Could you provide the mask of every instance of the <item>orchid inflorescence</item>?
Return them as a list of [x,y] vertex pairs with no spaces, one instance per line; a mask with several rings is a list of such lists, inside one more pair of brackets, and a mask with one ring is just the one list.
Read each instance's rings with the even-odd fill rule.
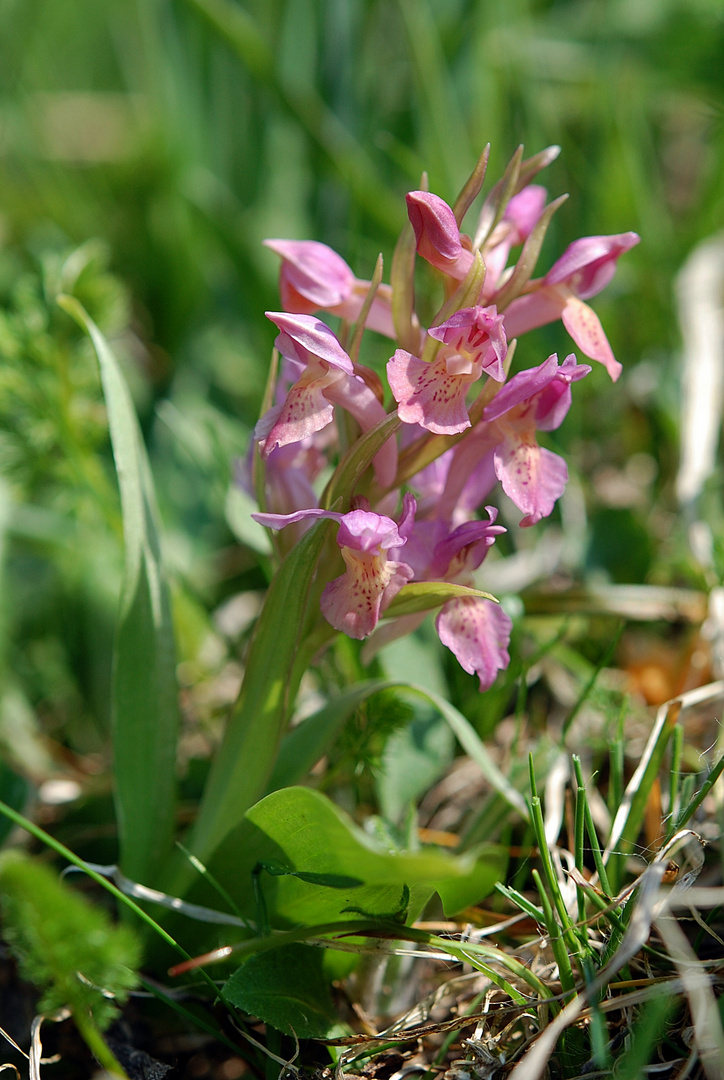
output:
[[[483,691],[509,663],[510,618],[494,599],[476,589],[473,574],[504,527],[496,523],[497,509],[485,503],[497,481],[523,515],[520,526],[531,526],[550,514],[569,477],[564,459],[538,445],[536,432],[557,430],[571,405],[571,386],[592,371],[571,353],[561,363],[555,353],[538,365],[509,375],[515,342],[524,332],[559,319],[584,355],[603,364],[614,381],[621,371],[598,319],[586,301],[601,291],[613,276],[618,257],[638,242],[636,233],[588,237],[573,242],[542,278],[532,277],[548,224],[563,198],[548,204],[546,189],[530,182],[559,153],[555,146],[525,161],[519,150],[485,200],[473,239],[460,231],[462,219],[483,185],[487,149],[453,208],[426,189],[407,194],[409,222],[396,247],[389,286],[381,283],[381,259],[373,281],[361,281],[335,251],[316,241],[268,240],[266,245],[281,257],[280,291],[284,312],[266,313],[278,329],[275,358],[282,357],[271,405],[253,432],[258,450],[255,489],[262,510],[254,519],[276,531],[295,524],[297,536],[319,518],[334,520],[344,572],[337,557],[318,569],[317,579],[328,573],[319,604],[327,624],[355,639],[372,637],[365,647],[368,657],[379,644],[414,630],[431,606],[439,606],[436,632],[467,672],[477,673]],[[446,300],[426,330],[413,309],[415,254],[439,271]],[[376,373],[357,361],[363,327],[393,339],[397,346],[387,364],[388,395]],[[340,338],[315,314],[321,311],[342,318]],[[321,495],[319,480],[335,468]]]

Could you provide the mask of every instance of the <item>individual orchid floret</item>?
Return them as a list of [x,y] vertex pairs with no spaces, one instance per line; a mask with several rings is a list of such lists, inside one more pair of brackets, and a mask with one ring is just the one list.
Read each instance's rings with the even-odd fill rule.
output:
[[[440,641],[450,649],[467,672],[478,675],[481,691],[489,689],[499,672],[509,665],[508,647],[512,626],[509,616],[493,601],[483,597],[463,596],[447,601],[438,613],[435,624]],[[441,520],[417,522],[409,542],[411,561],[419,578],[474,586],[473,571],[480,566],[497,537],[507,530],[496,523],[497,509],[487,506],[488,521],[471,520],[450,531]],[[439,538],[431,551],[426,568],[418,568],[416,558],[435,533]],[[411,616],[400,630],[408,631],[421,622],[421,616]],[[392,640],[397,630],[391,626],[386,635],[383,629],[380,642]]]
[[640,239],[635,232],[614,235],[587,237],[573,242],[542,279],[529,283],[528,293],[513,300],[505,311],[505,324],[507,335],[511,338],[560,318],[571,337],[586,356],[603,363],[613,380],[618,378],[622,369],[620,364],[615,358],[597,315],[584,301],[599,293],[613,277],[619,256],[637,244]]
[[454,434],[464,431],[470,424],[466,404],[466,396],[470,386],[485,373],[498,382],[504,381],[507,346],[502,317],[493,306],[485,308],[477,306],[459,311],[446,321],[428,332],[429,336],[442,343],[433,361],[426,362],[401,349],[397,349],[387,366],[388,380],[394,397],[398,404],[398,416],[405,424],[416,424],[436,434]]
[[439,196],[423,191],[415,191],[407,194],[406,199],[409,219],[415,234],[417,252],[432,265],[454,279],[463,280],[470,269],[474,258],[468,238],[461,236],[453,211]]
[[[360,377],[355,375],[352,361],[332,331],[318,319],[311,315],[267,312],[267,317],[281,330],[274,344],[299,378],[288,391],[282,404],[274,406],[261,419],[255,429],[255,438],[262,443],[262,454],[267,459],[275,448],[299,442],[325,427],[333,421],[334,406],[339,406],[349,411],[363,430],[367,430],[385,417],[385,411],[375,394]],[[384,484],[390,484],[394,478],[397,458],[395,443],[389,439],[376,456],[374,462],[377,479]]]
[[[288,313],[311,314],[321,310],[353,322],[358,318],[371,282],[358,279],[343,258],[325,244],[315,241],[272,240],[264,241],[265,245],[281,257],[280,290],[282,305]],[[389,285],[382,284],[377,288],[365,325],[378,332],[394,339],[395,334],[391,311],[391,290]]]
[[571,383],[584,377],[592,369],[587,365],[579,365],[572,353],[559,365],[557,354],[553,354],[539,366],[516,374],[495,396],[483,413],[483,420],[455,449],[447,484],[438,506],[438,515],[452,521],[460,502],[473,488],[484,497],[491,489],[495,478],[500,481],[505,492],[524,515],[520,523],[524,527],[532,525],[550,514],[556,501],[563,493],[568,477],[567,465],[562,458],[538,445],[536,431],[554,431],[563,421],[571,403]]
[[550,431],[560,426],[571,404],[571,383],[584,377],[592,369],[587,365],[579,365],[571,353],[559,367],[557,354],[552,354],[539,367],[518,373],[495,397],[483,412],[483,421],[492,424],[491,430],[502,437],[493,450],[495,472],[505,492],[525,515],[520,525],[530,526],[551,513],[554,504],[563,492],[569,477],[564,459],[537,445],[536,430]]
[[513,623],[500,605],[484,598],[470,597],[460,597],[445,604],[436,618],[436,629],[441,642],[451,650],[464,670],[478,676],[481,692],[491,687],[499,671],[505,670],[510,662],[508,648]]
[[364,509],[355,509],[346,514],[320,509],[306,509],[289,515],[261,514],[252,515],[259,523],[278,530],[296,522],[318,518],[329,518],[339,523],[337,539],[346,568],[343,574],[325,586],[321,600],[321,612],[334,628],[357,640],[367,637],[375,627],[382,613],[402,587],[413,577],[413,571],[407,564],[388,557],[389,550],[402,547],[406,542],[406,524],[414,514],[414,498],[406,495],[402,520],[399,526],[390,518]]

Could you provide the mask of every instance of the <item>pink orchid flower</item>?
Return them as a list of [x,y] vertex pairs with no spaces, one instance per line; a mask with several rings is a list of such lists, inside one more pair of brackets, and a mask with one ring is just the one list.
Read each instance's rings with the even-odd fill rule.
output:
[[623,367],[615,358],[597,315],[584,301],[599,293],[610,281],[614,275],[618,258],[639,242],[639,236],[634,231],[620,234],[582,238],[572,243],[543,278],[529,284],[527,294],[514,299],[505,310],[505,325],[507,336],[511,338],[560,318],[571,337],[585,355],[604,364],[613,381],[617,380]]
[[[405,555],[419,580],[444,581],[474,587],[473,571],[480,566],[497,536],[506,531],[504,527],[496,524],[497,509],[487,506],[488,521],[469,521],[452,530],[440,519],[417,521],[407,529],[408,539]],[[457,597],[445,603],[436,617],[435,626],[441,642],[453,652],[465,671],[478,675],[481,691],[490,688],[500,670],[507,668],[509,661],[508,647],[512,625],[510,618],[495,602],[481,597]],[[426,612],[399,618],[378,629],[362,654],[366,662],[384,645],[414,631],[425,620]]]
[[473,257],[469,238],[461,235],[452,209],[437,195],[423,191],[414,191],[407,194],[406,199],[409,219],[415,232],[417,252],[427,261],[447,275],[458,280],[464,279],[472,265]]
[[519,525],[527,528],[550,514],[555,503],[565,489],[569,474],[565,461],[557,455],[538,446],[536,430],[551,431],[560,426],[571,404],[571,383],[579,380],[591,371],[590,366],[578,364],[572,353],[559,365],[557,354],[552,354],[540,366],[516,374],[496,395],[484,411],[483,420],[469,436],[456,447],[448,482],[438,510],[441,517],[452,518],[460,499],[470,486],[471,478],[479,470],[488,483],[493,480],[493,471],[508,496],[524,515]]
[[[436,619],[435,626],[441,642],[451,650],[464,670],[479,677],[480,691],[488,689],[494,681],[499,670],[504,670],[510,662],[508,648],[512,626],[509,616],[494,602],[481,597],[458,597],[444,604]],[[497,509],[488,506],[489,522],[470,521],[458,527],[436,545],[429,572],[430,578],[474,586],[472,572],[480,566],[497,536],[506,531],[503,526],[495,525]]]
[[394,397],[398,404],[398,416],[406,424],[418,424],[429,431],[439,434],[452,434],[461,432],[470,426],[465,400],[468,389],[484,372],[497,381],[503,382],[505,378],[504,362],[507,350],[502,318],[493,307],[473,307],[459,311],[444,323],[429,330],[429,336],[442,343],[433,362],[426,362],[401,349],[397,349],[387,365],[388,380]]
[[[357,279],[345,260],[327,245],[314,241],[272,240],[264,240],[265,245],[281,257],[280,290],[282,304],[288,313],[311,314],[321,310],[354,322],[359,315],[370,285],[369,281]],[[382,283],[377,290],[368,315],[366,326],[393,339],[395,334],[391,311],[391,287]]]
[[[267,312],[267,317],[281,330],[274,344],[299,378],[288,391],[282,404],[274,406],[261,418],[255,429],[254,436],[262,445],[262,454],[266,459],[275,448],[299,442],[327,426],[333,421],[334,405],[349,411],[364,432],[385,418],[385,410],[373,392],[361,378],[355,375],[351,360],[332,331],[322,322],[310,315]],[[388,440],[376,456],[373,463],[378,482],[388,486],[394,479],[397,463],[397,452],[394,440]]]
[[367,637],[375,627],[382,613],[406,582],[413,578],[413,570],[407,564],[388,557],[388,550],[402,547],[406,542],[405,530],[410,519],[414,514],[414,499],[408,495],[405,499],[402,519],[399,526],[391,518],[358,508],[345,514],[319,509],[305,509],[289,515],[253,514],[254,519],[270,528],[279,529],[296,522],[317,518],[329,518],[340,523],[337,539],[346,568],[343,574],[326,585],[321,598],[322,613],[334,628],[357,640]]

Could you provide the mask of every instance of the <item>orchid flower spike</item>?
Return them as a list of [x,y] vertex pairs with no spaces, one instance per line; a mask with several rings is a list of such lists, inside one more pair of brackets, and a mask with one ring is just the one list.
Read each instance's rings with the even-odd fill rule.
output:
[[[316,241],[272,240],[265,240],[264,244],[281,257],[280,290],[282,305],[288,313],[311,314],[321,310],[353,322],[358,318],[371,282],[358,279],[343,258],[328,246]],[[366,322],[367,327],[394,339],[395,334],[391,311],[391,290],[389,285],[381,284],[376,291]]]

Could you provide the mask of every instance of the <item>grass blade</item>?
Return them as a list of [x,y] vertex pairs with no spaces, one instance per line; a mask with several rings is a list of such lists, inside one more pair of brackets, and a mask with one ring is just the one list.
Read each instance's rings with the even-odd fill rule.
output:
[[178,710],[174,642],[168,589],[162,564],[155,493],[146,451],[130,393],[120,368],[104,337],[75,297],[61,296],[58,303],[90,337],[98,358],[109,423],[111,441],[120,491],[125,549],[125,565],[115,643],[112,701],[115,792],[123,872],[136,880],[149,882],[172,849],[175,820],[176,786],[175,775]]

